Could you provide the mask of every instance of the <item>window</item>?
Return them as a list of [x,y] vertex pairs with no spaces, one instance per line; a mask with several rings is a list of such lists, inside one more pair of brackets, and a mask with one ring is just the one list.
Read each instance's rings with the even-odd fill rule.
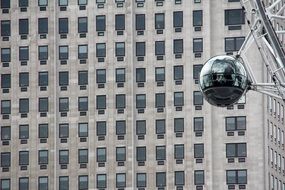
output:
[[106,83],[106,70],[104,69],[97,69],[96,72],[96,82],[99,83]]
[[82,112],[87,111],[88,111],[88,97],[78,97],[78,111],[84,111]]
[[59,190],[69,190],[69,177],[67,176],[59,176]]
[[155,44],[155,54],[156,56],[161,55],[165,55],[165,41],[156,41]]
[[155,16],[155,29],[164,29],[165,27],[165,17],[164,13],[156,13]]
[[165,160],[166,158],[166,147],[164,146],[156,146],[156,160]]
[[38,190],[48,190],[48,177],[46,176],[42,176],[38,178]]
[[11,138],[11,127],[9,126],[1,126],[1,139],[2,141],[6,140],[10,140]]
[[19,74],[19,87],[28,87],[29,85],[29,73],[27,72],[22,72],[20,73]]
[[198,105],[203,105],[203,96],[201,92],[199,91],[194,91],[193,94],[194,98],[193,101],[195,102],[193,102],[195,106]]
[[39,98],[39,112],[48,112],[48,98]]
[[47,165],[48,163],[48,150],[39,150],[38,153],[38,164],[41,165]]
[[59,46],[59,60],[67,60],[69,56],[69,50],[68,46]]
[[59,2],[59,6],[68,6],[68,0],[59,0],[58,4]]
[[226,146],[226,156],[227,158],[236,157],[245,157],[247,156],[247,152],[246,143],[227,143]]
[[96,57],[106,57],[106,44],[104,43],[96,43]]
[[10,0],[1,0],[1,9],[9,9],[10,7]]
[[145,56],[145,42],[136,42],[136,56]]
[[226,131],[242,130],[246,130],[246,117],[244,116],[239,116],[237,117],[226,117]]
[[165,119],[158,119],[160,120],[156,120],[156,134],[165,134]]
[[203,39],[201,38],[194,38],[193,41],[193,53],[199,53],[203,52]]
[[79,149],[78,152],[78,163],[82,164],[83,163],[88,163],[88,149]]
[[11,49],[9,48],[1,48],[1,62],[10,62],[11,60]]
[[239,51],[239,50],[241,47],[245,39],[244,37],[228,37],[230,38],[225,38],[225,52],[228,52]]
[[98,32],[102,32],[106,30],[106,16],[104,15],[97,15],[96,18],[96,31]]
[[137,94],[136,97],[136,107],[137,109],[141,109],[146,108],[146,95],[144,94]]
[[68,164],[69,162],[69,150],[59,150],[59,164]]
[[48,72],[39,72],[38,77],[38,85],[41,86],[48,86]]
[[88,137],[88,123],[79,123],[78,126],[78,136],[81,137]]
[[97,136],[106,136],[106,130],[107,132],[106,126],[107,128],[106,123],[106,121],[98,121],[96,125],[96,130]]
[[226,171],[226,175],[227,179],[226,179],[227,184],[247,184],[247,170],[228,170]]
[[126,174],[124,173],[117,173],[116,176],[116,187],[118,188],[122,188],[126,187]]
[[156,172],[156,187],[165,187],[166,185],[166,173],[164,172]]
[[67,71],[62,71],[64,72],[59,72],[59,86],[68,86],[69,84],[69,72]]
[[165,93],[156,93],[155,96],[155,107],[157,108],[161,108],[165,107]]
[[173,47],[173,53],[176,54],[182,54],[183,52],[183,39],[175,39],[173,42],[174,46]]
[[78,177],[78,190],[84,190],[88,189],[88,176],[86,175],[82,175]]
[[78,20],[78,33],[87,33],[88,31],[88,22],[87,17],[79,17]]
[[97,162],[106,162],[106,148],[104,147],[100,147],[102,148],[97,148]]
[[142,161],[142,162],[146,161],[146,147],[145,146],[143,147],[136,147],[136,158],[138,162]]
[[146,120],[137,120],[136,123],[136,134],[139,135],[145,135],[146,133]]
[[115,15],[115,30],[125,30],[125,15],[123,14],[117,14],[119,15]]
[[60,18],[58,19],[59,25],[58,24],[59,34],[67,34],[69,30],[68,18]]
[[39,124],[39,138],[48,138],[49,131],[48,130],[48,124]]
[[125,82],[125,69],[123,68],[117,68],[116,71],[116,82]]
[[9,152],[1,152],[1,167],[5,167],[4,168],[12,166],[11,165],[11,153]]
[[225,10],[225,25],[238,25],[245,24],[245,14],[243,9],[228,9],[230,10]]
[[137,173],[136,178],[136,183],[138,188],[141,188],[146,187],[147,179],[146,173]]
[[204,130],[204,118],[202,117],[195,117],[194,120],[194,132],[199,132]]
[[173,67],[174,73],[173,72],[174,76],[174,80],[183,80],[184,77],[183,66],[181,65],[177,66],[175,66]]
[[107,182],[106,184],[107,179],[106,178],[106,174],[97,174],[97,183],[96,187],[99,189],[103,188],[107,188]]
[[155,70],[155,81],[157,82],[161,81],[165,81],[165,68],[163,67],[156,67]]
[[29,1],[27,0],[19,0],[19,7],[28,7],[29,5]]
[[29,111],[29,99],[25,98],[23,99],[19,99],[19,113],[28,113]]
[[174,92],[174,106],[183,106],[184,104],[184,92]]
[[19,165],[29,165],[29,151],[19,151]]
[[1,190],[10,190],[10,179],[1,179]]
[[88,46],[86,45],[79,45],[78,48],[78,59],[87,59],[88,57]]
[[38,5],[41,6],[48,6],[48,0],[38,0]]
[[125,42],[116,42],[115,45],[116,46],[115,49],[116,47],[115,54],[116,52],[116,57],[120,57],[121,55],[121,57],[125,56]]
[[204,65],[193,65],[193,79],[199,79],[201,70],[203,66]]
[[9,100],[1,100],[1,114],[4,114],[2,115],[7,114],[11,114],[11,101]]
[[120,121],[116,121],[116,135],[125,135],[126,133],[126,121],[124,120],[118,120]]
[[1,77],[1,88],[11,88],[11,74],[2,74]]
[[78,0],[78,5],[87,5],[87,0]]
[[175,133],[179,133],[184,132],[184,118],[174,118],[174,131]]
[[178,186],[184,186],[185,182],[185,176],[184,171],[175,171],[175,185]]
[[19,125],[19,139],[28,139],[29,137],[29,125]]
[[204,170],[195,170],[194,173],[194,184],[197,185],[204,185]]
[[183,27],[183,11],[176,11],[174,12],[173,13],[173,26],[174,28],[178,28]]
[[180,160],[184,159],[184,144],[175,144],[174,147],[174,158],[178,160]]
[[203,11],[201,10],[194,10],[193,13],[193,25],[194,27],[198,26],[202,26],[203,24]]
[[194,144],[194,158],[204,158],[204,144]]
[[48,32],[48,18],[39,18],[38,21],[38,33],[41,34],[47,34]]
[[29,20],[27,19],[19,19],[19,35],[25,35],[29,34]]
[[145,30],[145,14],[136,14],[136,21],[135,19],[136,25],[136,30]]
[[125,94],[117,94],[116,97],[116,109],[124,109],[126,106],[126,99]]
[[145,68],[137,68],[136,71],[136,82],[145,82],[146,80],[146,75]]
[[67,97],[63,98],[59,98],[59,112],[68,112],[69,110],[69,98]]
[[79,71],[78,74],[78,85],[88,85],[88,71]]
[[20,177],[19,180],[19,190],[29,190],[29,178],[27,177]]
[[10,20],[2,20],[1,23],[1,36],[5,36],[4,37],[12,35],[11,34],[11,27]]
[[39,46],[38,49],[38,56],[39,60],[47,60],[48,58],[48,46]]
[[106,95],[97,95],[96,98],[96,109],[106,109]]
[[29,47],[27,46],[23,46],[19,47],[19,59],[20,61],[24,61],[29,60]]
[[121,162],[126,161],[126,147],[116,147],[116,161],[117,161]]
[[69,124],[67,123],[63,124],[59,124],[59,138],[68,138],[69,136]]

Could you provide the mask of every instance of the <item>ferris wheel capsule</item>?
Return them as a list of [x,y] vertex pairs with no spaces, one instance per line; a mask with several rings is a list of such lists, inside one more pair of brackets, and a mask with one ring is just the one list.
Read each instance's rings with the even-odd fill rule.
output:
[[231,105],[237,102],[247,90],[249,85],[248,75],[242,63],[242,59],[224,55],[225,56],[217,56],[213,57],[206,62],[203,67],[200,74],[200,78],[199,85],[205,99],[211,104],[216,106],[223,107]]

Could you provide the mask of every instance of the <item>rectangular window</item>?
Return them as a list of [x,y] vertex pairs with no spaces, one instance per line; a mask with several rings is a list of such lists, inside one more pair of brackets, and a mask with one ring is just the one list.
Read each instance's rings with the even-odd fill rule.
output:
[[88,111],[88,97],[78,97],[78,111]]
[[88,71],[78,71],[78,85],[88,85]]
[[67,46],[59,46],[59,60],[67,60],[69,57],[69,47]]
[[165,68],[163,67],[156,67],[155,70],[155,81],[157,82],[161,81],[165,81]]
[[102,148],[97,148],[97,152],[96,150],[97,154],[97,162],[106,162],[106,148],[104,147],[100,147]]
[[194,173],[194,184],[197,185],[204,185],[204,170],[195,170]]
[[20,177],[19,180],[19,190],[29,190],[29,178],[27,177]]
[[104,43],[96,43],[96,57],[106,57],[106,44]]
[[39,150],[38,153],[38,164],[41,165],[47,165],[48,163],[48,150]]
[[126,161],[126,147],[116,147],[116,161],[122,162]]
[[78,45],[78,59],[87,59],[88,57],[88,46],[86,45]]
[[59,150],[59,164],[68,164],[69,162],[69,150]]
[[136,56],[143,56],[141,57],[145,56],[145,50],[146,52],[145,46],[145,42],[136,42]]
[[88,22],[87,17],[79,17],[78,20],[78,33],[87,33],[88,31]]
[[48,46],[38,46],[38,56],[39,60],[47,60],[48,58]]
[[156,160],[165,160],[166,158],[166,147],[164,146],[156,146]]
[[28,139],[29,137],[29,125],[19,125],[19,139]]
[[1,140],[3,141],[12,139],[11,138],[11,127],[9,126],[1,126]]
[[136,71],[136,82],[141,83],[146,81],[146,73],[145,68],[137,68]]
[[145,30],[145,14],[136,14],[136,21],[135,19],[136,23],[136,30],[143,31],[141,30]]
[[141,109],[146,108],[146,95],[144,94],[137,94],[136,97],[136,107],[137,109]]
[[194,117],[194,132],[199,132],[204,130],[204,118],[202,117]]
[[38,85],[41,86],[48,86],[48,72],[39,72],[38,75]]
[[174,106],[183,106],[184,104],[184,92],[174,92]]
[[59,112],[68,112],[69,110],[69,98],[67,97],[63,97],[65,98],[59,98]]
[[48,112],[48,107],[49,109],[48,104],[48,98],[39,98],[39,112]]
[[69,190],[69,177],[67,176],[59,176],[59,190]]
[[1,179],[1,190],[11,190],[10,187],[10,179]]
[[156,93],[155,96],[155,107],[157,108],[161,108],[165,107],[165,93]]
[[104,69],[97,69],[96,72],[96,83],[106,83],[106,70]]
[[229,184],[247,184],[247,170],[227,170],[226,173],[226,181],[227,179],[226,183]]
[[38,178],[38,190],[48,190],[48,177],[46,176],[42,176]]
[[225,52],[228,52],[239,51],[239,50],[241,47],[245,39],[245,37],[228,37],[230,38],[225,38]]
[[68,138],[69,136],[69,124],[67,123],[63,123],[65,124],[59,124],[59,138]]
[[107,179],[106,174],[97,174],[97,182],[96,187],[99,189],[103,188],[101,189],[107,188],[107,182],[106,184]]
[[203,10],[194,10],[193,13],[193,25],[194,27],[198,27],[203,25]]
[[11,49],[9,48],[1,48],[1,62],[10,62],[11,60]]
[[99,121],[97,122],[96,123],[96,130],[97,136],[106,136],[106,130],[107,132],[106,126],[107,128],[106,123],[106,121]]
[[124,173],[120,173],[116,174],[116,187],[118,188],[122,188],[126,187],[126,174]]
[[156,134],[165,134],[165,119],[158,119],[160,120],[156,120]]
[[38,5],[41,6],[48,6],[48,0],[38,0]]
[[29,165],[29,151],[19,151],[19,165]]
[[176,39],[174,40],[173,41],[173,53],[176,54],[182,54],[183,52],[183,39]]
[[176,11],[174,12],[173,13],[173,27],[175,28],[179,28],[183,27],[183,11]]
[[194,158],[204,158],[204,144],[194,144]]
[[25,61],[29,60],[29,47],[27,46],[22,46],[20,47],[19,48],[19,61]]
[[136,147],[136,158],[138,162],[142,162],[146,161],[146,147],[145,146],[143,147]]
[[88,137],[88,123],[79,123],[78,126],[78,136],[81,137]]
[[174,118],[174,131],[175,133],[179,133],[184,132],[184,118]]
[[238,157],[246,157],[247,155],[247,148],[246,143],[227,143],[226,146],[226,156],[227,158]]
[[20,73],[19,74],[19,87],[28,87],[29,85],[29,73],[27,72],[22,72]]
[[164,29],[165,27],[165,14],[163,13],[156,13],[155,16],[155,29]]
[[2,167],[6,168],[11,166],[11,153],[9,152],[1,152],[1,167]]
[[19,7],[24,8],[24,7],[28,7],[29,5],[29,1],[27,0],[19,0]]
[[83,164],[84,163],[88,163],[88,149],[79,149],[78,152],[78,163]]
[[166,185],[166,173],[164,172],[156,172],[156,187],[165,187]]
[[116,82],[125,82],[125,68],[117,68],[116,71]]
[[184,144],[175,144],[174,147],[174,158],[178,160],[180,160],[184,159]]
[[87,190],[88,188],[88,175],[82,175],[78,177],[78,190]]
[[146,187],[147,179],[146,173],[137,173],[136,178],[136,183],[138,188],[142,188]]
[[38,128],[39,131],[38,132],[39,138],[48,138],[49,132],[48,128],[48,124],[39,124],[39,130]]
[[120,121],[116,121],[116,135],[125,135],[126,133],[126,121],[124,120],[118,120]]
[[2,115],[7,114],[11,114],[11,101],[9,100],[1,100],[1,114],[4,114]]
[[175,185],[178,186],[184,186],[185,182],[185,176],[184,171],[175,171]]
[[19,113],[29,113],[29,99],[27,98],[22,98],[24,99],[19,99]]
[[1,0],[1,9],[9,9],[10,7],[10,0]]
[[117,14],[119,15],[115,15],[115,30],[125,30],[125,15],[123,14]]
[[174,72],[173,70],[174,74],[173,72],[174,78],[174,80],[183,80],[184,76],[183,67],[183,65],[178,65],[180,66],[174,66],[173,68]]
[[58,4],[59,2],[59,6],[68,6],[68,0],[59,0]]
[[239,116],[237,117],[226,117],[226,131],[244,130],[246,130],[246,117],[244,116]]
[[47,34],[48,32],[48,18],[38,18],[38,33],[41,34]]
[[59,34],[67,34],[69,30],[68,18],[59,18],[58,21],[59,25],[58,23]]
[[200,65],[201,64],[197,65],[193,65],[193,79],[199,79],[201,70],[203,66],[202,64]]
[[106,16],[104,15],[97,15],[96,18],[96,31],[98,32],[102,32],[106,30]]
[[125,42],[116,42],[115,45],[115,50],[116,48],[115,53],[116,57],[121,57],[125,56]]
[[193,53],[199,53],[203,52],[203,38],[194,38],[193,41]]
[[203,96],[201,92],[199,91],[194,91],[193,94],[193,103],[195,106],[198,105],[203,105]]
[[1,88],[11,88],[11,74],[2,74],[1,77]]
[[29,34],[29,20],[27,19],[19,19],[19,35],[25,35]]
[[116,97],[116,109],[124,109],[126,106],[126,99],[125,94],[117,94]]
[[106,109],[106,95],[97,95],[96,98],[96,109]]
[[69,84],[69,72],[67,71],[62,71],[64,72],[59,72],[59,86],[68,86]]
[[1,23],[1,36],[6,37],[6,36],[10,36],[11,34],[11,25],[10,20],[2,20]]
[[155,44],[155,55],[157,56],[161,55],[165,55],[165,41],[156,41]]
[[137,120],[136,123],[136,134],[139,135],[145,135],[146,133],[146,120]]
[[228,25],[240,25],[245,24],[245,14],[243,9],[228,9],[230,10],[225,10],[225,23],[226,27]]

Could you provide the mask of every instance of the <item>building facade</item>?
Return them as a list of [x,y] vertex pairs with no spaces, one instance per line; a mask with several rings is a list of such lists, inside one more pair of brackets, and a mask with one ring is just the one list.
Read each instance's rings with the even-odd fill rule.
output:
[[[248,31],[240,3],[236,0],[98,0],[94,1],[80,0],[1,0],[0,26],[1,34],[1,91],[0,95],[1,105],[1,143],[0,150],[1,154],[0,189],[7,190],[49,190],[120,189],[133,190],[156,189],[160,190],[203,189],[215,190],[228,189],[269,189],[280,190],[285,187],[284,171],[284,141],[283,108],[275,99],[272,109],[267,109],[266,98],[251,91],[237,104],[224,109],[213,107],[203,100],[198,84],[199,72],[204,62],[214,55],[225,54],[236,54]],[[258,79],[265,79],[263,74],[264,68],[259,64],[254,64]],[[267,121],[267,110],[271,113]]]

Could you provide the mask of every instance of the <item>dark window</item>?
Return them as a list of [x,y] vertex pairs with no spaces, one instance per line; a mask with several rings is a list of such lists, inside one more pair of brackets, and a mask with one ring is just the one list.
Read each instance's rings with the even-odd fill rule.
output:
[[86,45],[78,45],[78,59],[87,59],[88,57],[88,46]]
[[164,13],[156,13],[155,16],[155,29],[164,29],[165,27],[165,17]]
[[29,5],[29,0],[19,0],[19,7],[28,7]]
[[246,117],[244,116],[239,116],[237,117],[226,117],[226,131],[244,130],[246,130]]
[[204,144],[194,144],[194,158],[204,158]]
[[59,150],[59,164],[68,164],[69,162],[69,150]]
[[19,48],[19,60],[22,61],[29,60],[29,47],[27,46],[22,46],[20,47]]
[[247,150],[246,143],[227,143],[226,146],[226,156],[227,158],[236,157],[246,157],[247,155]]
[[78,97],[78,111],[88,111],[88,97]]
[[29,137],[29,125],[19,125],[19,139],[28,139]]
[[115,15],[115,30],[125,30],[125,15],[123,14],[117,14],[119,15]]
[[29,99],[27,98],[23,98],[25,99],[19,99],[19,113],[28,113],[29,111]]
[[184,92],[174,92],[174,106],[183,106],[184,104]]
[[60,18],[58,19],[59,21],[59,25],[58,26],[59,30],[59,34],[67,34],[69,30],[68,18]]
[[62,71],[64,72],[59,72],[59,86],[68,86],[69,84],[69,72],[67,71]]
[[69,136],[69,124],[67,123],[63,123],[65,124],[59,124],[59,138],[68,138]]
[[202,117],[195,117],[194,120],[194,131],[196,132],[205,130],[204,129],[204,118]]
[[227,170],[226,172],[226,176],[227,180],[226,183],[229,184],[247,184],[247,170]]
[[59,176],[59,190],[69,190],[69,177],[67,176]]
[[9,100],[1,100],[1,114],[11,114],[11,101]]
[[144,94],[137,94],[136,97],[136,108],[140,109],[141,108],[146,108],[146,95]]
[[41,86],[48,86],[48,72],[39,72],[38,77],[38,85]]
[[48,190],[48,177],[44,176],[40,177],[38,179],[38,190]]
[[100,32],[101,31],[105,31],[106,29],[106,16],[104,15],[99,15],[97,16],[96,17],[96,31]]
[[81,137],[88,137],[88,123],[79,123],[78,126],[78,136]]
[[79,149],[78,152],[78,163],[81,163],[79,164],[84,163],[88,163],[88,149]]
[[175,133],[180,132],[184,132],[184,118],[174,118],[174,131]]
[[105,136],[106,134],[107,128],[106,130],[107,125],[106,127],[106,121],[99,121],[97,122],[96,123],[96,130],[97,136]]
[[165,55],[165,41],[156,41],[155,44],[155,55]]
[[29,151],[19,151],[19,165],[29,165]]
[[203,52],[203,39],[201,38],[194,38],[193,41],[193,51],[194,53],[198,53]]
[[41,34],[47,34],[48,32],[48,18],[39,18],[38,21],[38,33]]
[[11,88],[11,74],[2,74],[1,77],[1,88]]
[[126,99],[125,94],[117,94],[116,97],[116,109],[124,109],[126,106]]
[[146,80],[146,73],[145,68],[137,68],[136,71],[136,82],[145,82]]
[[124,173],[117,173],[116,176],[116,187],[118,188],[122,188],[126,187],[126,174]]
[[47,60],[48,58],[48,46],[39,46],[38,49],[38,56],[39,60]]
[[106,109],[106,95],[97,95],[96,100],[96,109]]
[[175,144],[174,147],[174,158],[180,160],[184,159],[184,144]]
[[136,122],[136,134],[139,135],[145,135],[146,133],[146,120],[139,120],[137,121]]
[[78,190],[87,190],[88,188],[88,176],[86,175],[82,175],[78,177]]
[[48,98],[39,98],[39,112],[48,112]]
[[145,42],[136,42],[136,56],[145,56],[145,50],[146,52],[145,46]]
[[116,71],[116,82],[125,82],[125,69],[123,68],[117,68]]
[[68,59],[69,55],[69,50],[68,46],[59,46],[59,58],[60,60],[64,60]]
[[107,179],[106,178],[106,174],[97,174],[97,182],[96,187],[99,189],[103,188],[101,189],[107,188],[107,182],[106,184]]
[[173,68],[174,70],[174,74],[173,72],[174,76],[174,80],[183,80],[184,76],[183,71],[183,65],[178,65],[180,66],[174,66]]
[[58,4],[59,2],[59,6],[68,6],[68,0],[59,0]]
[[39,124],[39,131],[38,132],[39,138],[48,138],[49,132],[48,128],[48,124]]
[[67,97],[63,97],[65,98],[59,98],[59,112],[68,112],[69,110],[69,98]]
[[193,65],[193,79],[199,79],[201,70],[203,66],[204,65]]
[[1,190],[11,190],[10,187],[10,179],[1,179]]
[[160,120],[156,120],[156,134],[165,134],[165,119],[158,119]]
[[145,14],[136,14],[136,30],[145,30]]
[[78,74],[78,85],[88,85],[88,71],[79,71]]
[[203,11],[201,10],[194,10],[193,13],[193,24],[194,28],[196,26],[202,26],[203,24]]
[[183,11],[177,11],[173,12],[173,27],[176,27],[174,28],[179,27],[183,27]]
[[19,87],[28,87],[29,85],[29,73],[27,72],[22,72],[20,73],[19,74]]
[[174,44],[173,49],[173,53],[176,54],[182,54],[183,52],[183,39],[175,39],[173,42],[173,46]]
[[38,0],[38,5],[41,6],[48,6],[48,0]]
[[126,161],[126,147],[116,147],[116,161]]
[[1,8],[4,9],[9,9],[10,7],[10,0],[1,0]]
[[204,170],[195,170],[194,173],[194,184],[197,185],[204,185]]
[[184,171],[175,171],[175,185],[178,186],[184,186],[185,182],[185,176]]
[[96,82],[99,83],[106,83],[106,70],[104,69],[97,69],[96,72]]
[[27,19],[19,19],[19,35],[25,35],[29,34],[29,20]]
[[2,20],[1,23],[1,36],[10,36],[11,34],[11,27],[10,20]]
[[165,107],[165,93],[156,93],[155,96],[155,107],[158,108]]
[[1,48],[1,62],[10,62],[11,60],[11,49],[9,48]]
[[156,67],[155,70],[155,80],[156,82],[161,81],[165,81],[165,68],[163,67]]
[[11,165],[11,153],[9,152],[1,152],[1,167],[10,167]]
[[194,91],[193,94],[194,98],[193,99],[194,103],[193,101],[194,105],[203,105],[203,96],[201,92],[199,91]]
[[126,133],[126,121],[124,120],[118,120],[120,121],[116,121],[116,135],[125,135]]
[[143,147],[136,147],[136,157],[137,161],[146,161],[146,147],[145,146]]
[[19,180],[19,190],[29,190],[29,178],[27,177],[20,177]]
[[10,140],[11,138],[11,127],[9,126],[1,126],[1,139],[2,141],[6,140]]
[[156,172],[156,187],[165,187],[166,185],[166,173],[164,172]]
[[115,54],[117,57],[124,56],[125,56],[125,43],[123,42],[116,42],[115,44],[116,48],[115,46],[116,50],[115,49]]
[[166,158],[166,147],[164,146],[156,146],[156,160],[165,160]]
[[231,9],[229,10],[225,10],[225,25],[238,25],[245,24],[245,14],[243,9]]
[[97,152],[96,150],[97,154],[97,162],[106,162],[106,148],[104,147],[100,147],[102,148],[97,148]]
[[138,188],[141,188],[146,187],[147,179],[146,173],[137,173],[136,178],[136,183]]
[[88,31],[88,22],[87,17],[79,17],[78,20],[78,33],[87,33]]
[[96,43],[96,57],[106,57],[106,44],[104,43]]
[[228,37],[230,38],[225,38],[225,52],[228,52],[239,51],[239,50],[241,47],[245,39],[244,37]]
[[39,150],[38,153],[38,164],[40,165],[44,165],[48,164],[48,150]]

